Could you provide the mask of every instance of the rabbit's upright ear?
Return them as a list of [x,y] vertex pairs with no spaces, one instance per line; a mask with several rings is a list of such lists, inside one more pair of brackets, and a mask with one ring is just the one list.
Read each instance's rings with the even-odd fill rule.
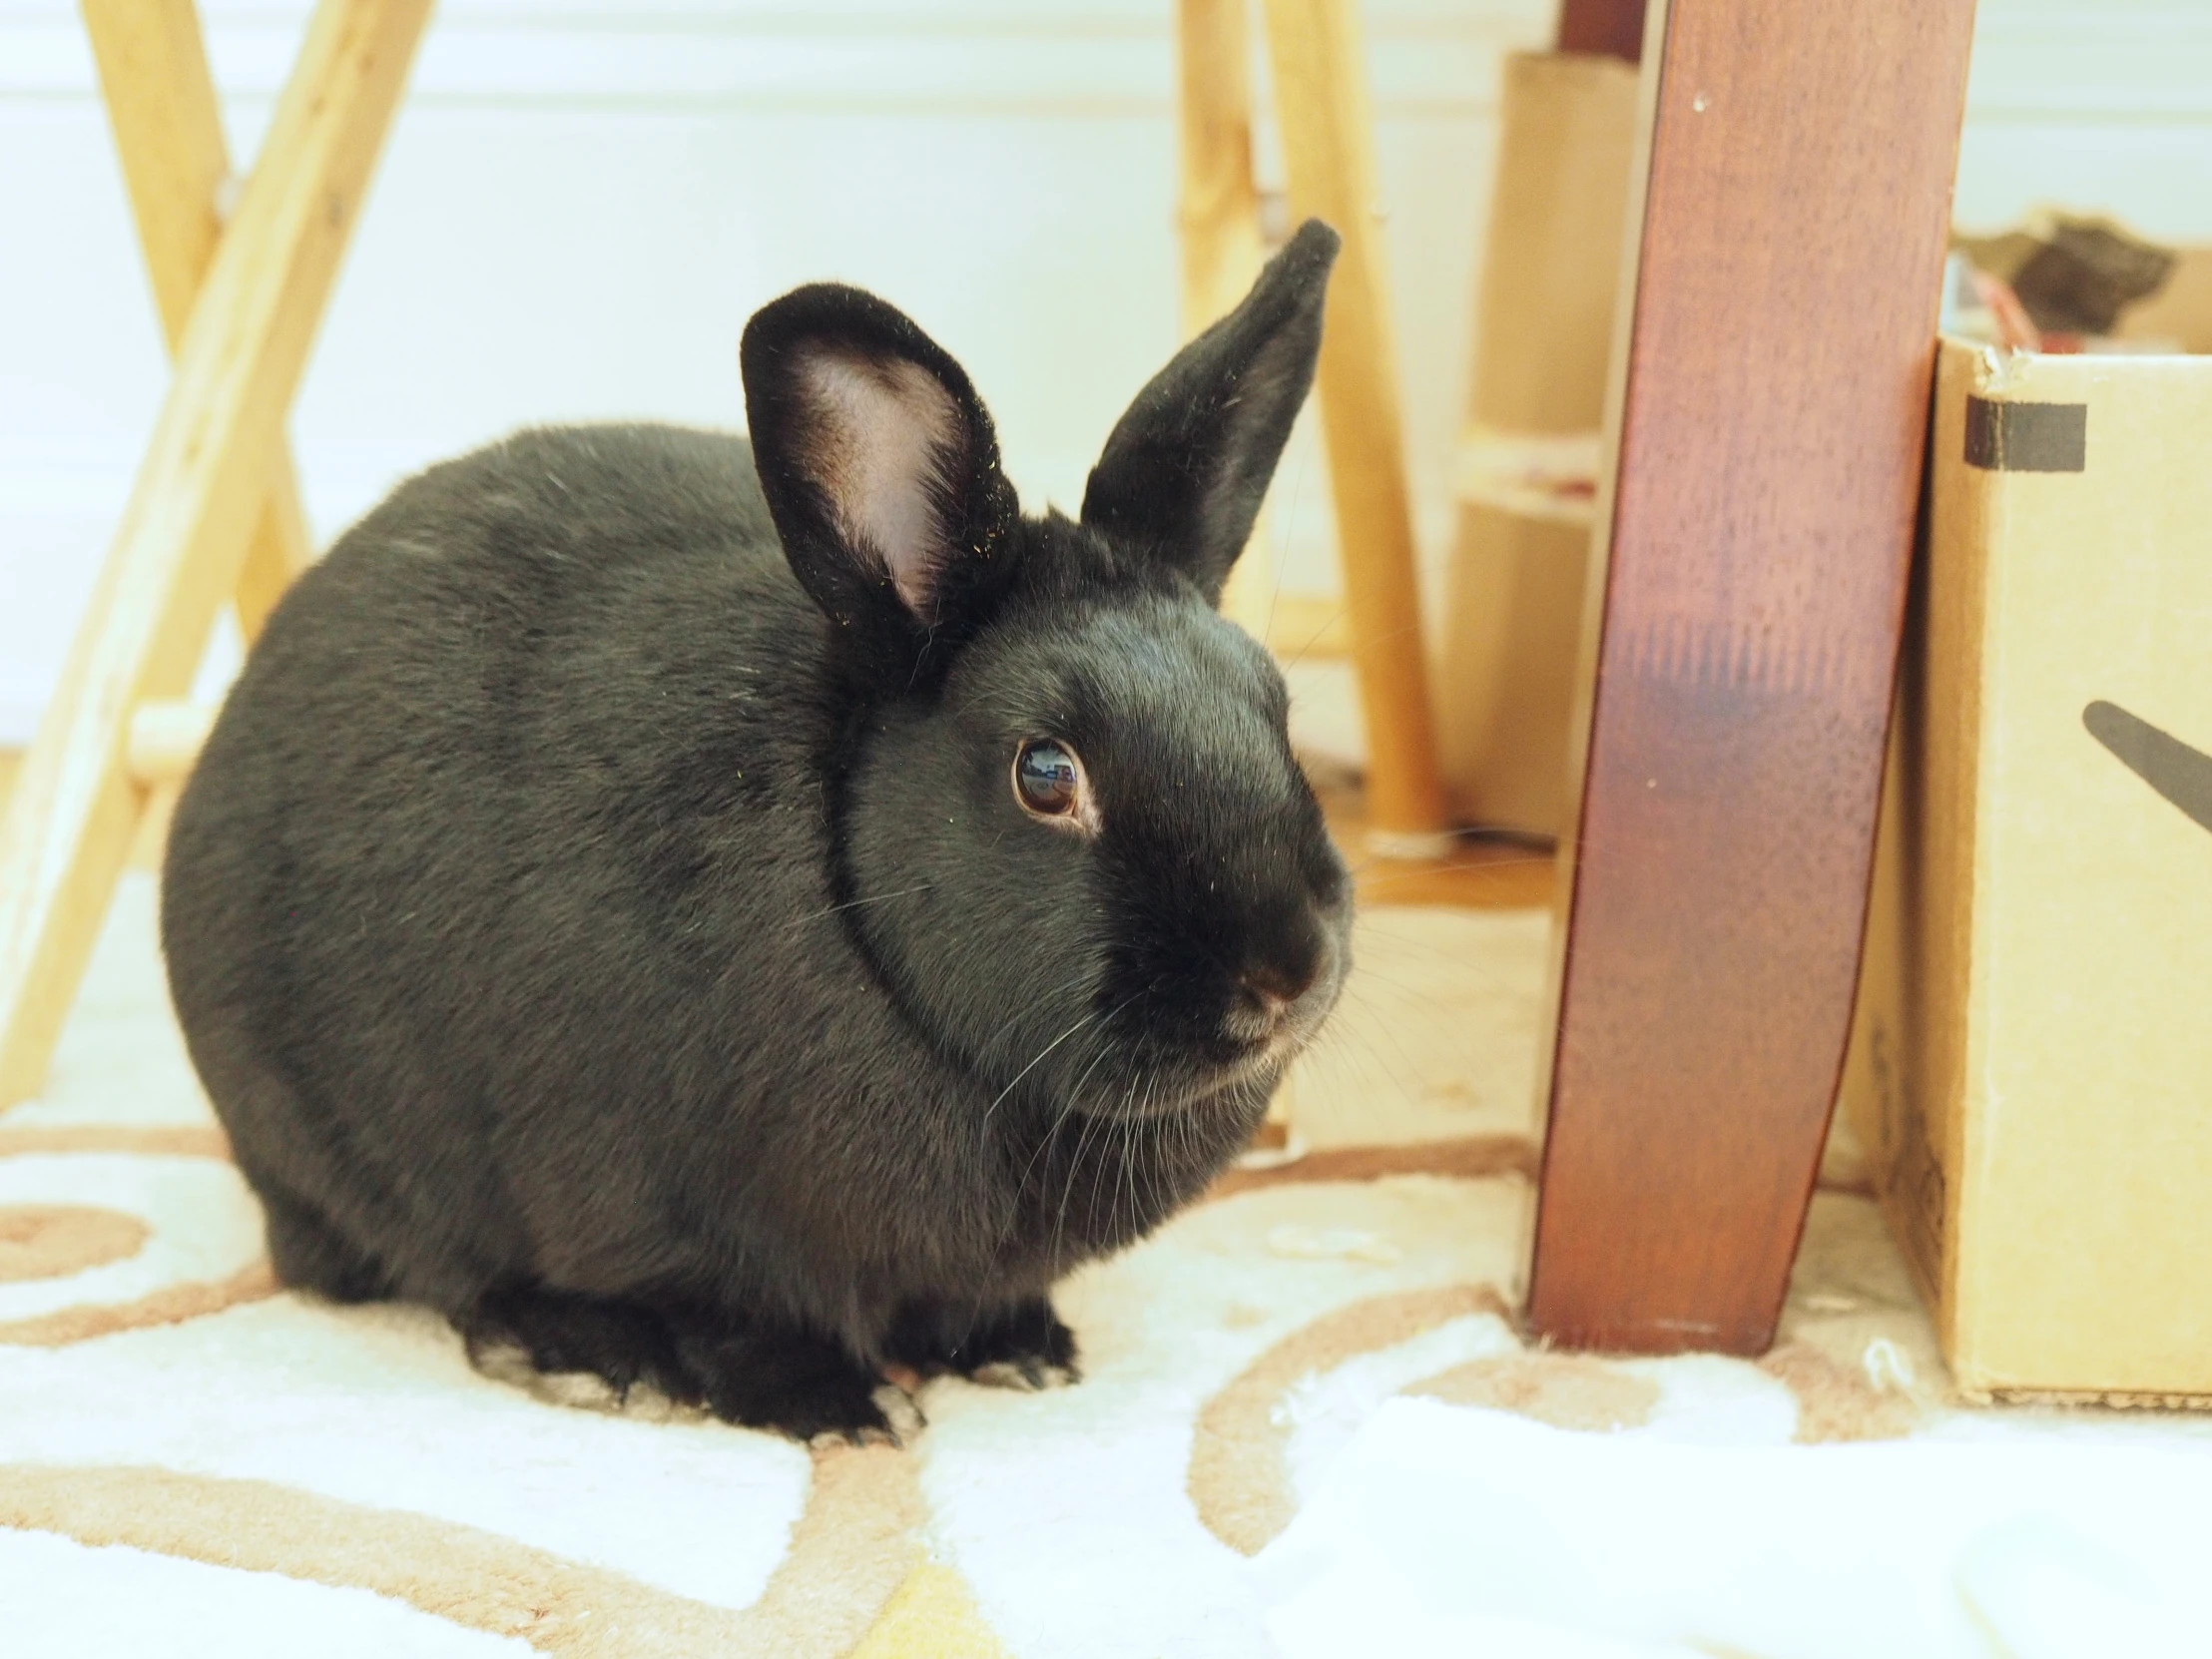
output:
[[752,443],[766,499],[795,574],[816,602],[886,675],[906,678],[921,658],[958,644],[977,619],[978,600],[997,583],[993,565],[1018,514],[1018,498],[1002,474],[991,420],[961,367],[902,312],[866,292],[834,283],[797,288],[756,313],[744,332],[740,354]]
[[1328,279],[1341,240],[1325,223],[1310,219],[1270,263],[1240,306],[1195,338],[1143,389],[1116,426],[1088,482],[1081,515],[1085,524],[1140,545],[1177,564],[1214,603],[1251,530],[1288,435],[1315,375]]

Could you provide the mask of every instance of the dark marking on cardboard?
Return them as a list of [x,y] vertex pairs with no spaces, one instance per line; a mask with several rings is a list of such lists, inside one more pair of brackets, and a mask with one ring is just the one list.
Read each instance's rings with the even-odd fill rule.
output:
[[2212,756],[2166,733],[2112,703],[2099,700],[2086,705],[2082,718],[2087,731],[2131,772],[2200,827],[2212,831]]
[[2040,472],[2084,472],[2087,404],[2020,401],[1997,401],[1969,395],[1965,410],[1964,461],[1982,470]]

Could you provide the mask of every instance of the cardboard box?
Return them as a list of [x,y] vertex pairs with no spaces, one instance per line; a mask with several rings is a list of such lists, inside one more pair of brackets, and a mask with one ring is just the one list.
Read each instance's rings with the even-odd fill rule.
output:
[[[1967,1395],[2212,1404],[2212,356],[2016,355],[1947,340],[1938,356],[1929,539],[1913,593],[1861,993],[1842,1097],[1898,1230],[1932,1297],[1956,1382]],[[2212,351],[2212,255],[2192,255],[2162,306],[2128,327]]]
[[[1467,437],[1542,451],[1547,441],[1586,442],[1593,458],[1602,418],[1637,127],[1638,76],[1635,67],[1610,57],[1518,52],[1504,61],[1498,165],[1476,302],[1474,372],[1469,392]],[[1586,509],[1574,519],[1469,502],[1461,506],[1446,582],[1436,686],[1439,761],[1451,807],[1460,822],[1551,836],[1562,832],[1571,802],[1568,760],[1591,533]]]

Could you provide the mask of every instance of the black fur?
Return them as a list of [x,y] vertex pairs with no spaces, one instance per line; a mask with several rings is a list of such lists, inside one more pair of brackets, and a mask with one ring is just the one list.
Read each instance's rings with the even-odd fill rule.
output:
[[1269,274],[1237,309],[1211,326],[1146,387],[1117,424],[1087,485],[1082,519],[1121,541],[1139,543],[1181,566],[1210,601],[1217,604],[1230,571],[1247,542],[1280,454],[1314,375],[1319,316],[1306,313],[1318,303],[1339,247],[1337,238],[1313,221],[1275,259]]
[[[272,1258],[284,1280],[343,1301],[400,1297],[441,1309],[472,1341],[519,1346],[539,1368],[655,1384],[731,1419],[805,1433],[877,1429],[880,1371],[1072,1370],[1075,1346],[1044,1298],[1068,1268],[1137,1239],[1200,1190],[1246,1140],[1289,1057],[1333,1007],[1346,967],[1350,885],[1288,747],[1285,690],[1270,658],[1210,606],[1311,378],[1334,235],[1308,225],[1238,312],[1179,356],[1125,417],[1091,482],[1084,522],[1018,517],[983,408],[961,371],[906,318],[850,288],[802,288],[754,318],[742,354],[754,440],[650,426],[531,431],[418,476],[365,517],[285,597],[228,701],[175,820],[162,920],[173,993],[195,1063],[268,1210]],[[1100,812],[1094,833],[1025,814],[1009,781],[1018,746],[1049,737],[1079,754]]]

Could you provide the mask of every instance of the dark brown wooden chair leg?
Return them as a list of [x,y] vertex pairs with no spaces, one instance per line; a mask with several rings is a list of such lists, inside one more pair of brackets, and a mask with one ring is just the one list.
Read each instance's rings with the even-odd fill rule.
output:
[[1646,0],[1562,0],[1557,25],[1557,48],[1558,52],[1614,56],[1633,64],[1639,62],[1645,28]]
[[1581,816],[1569,884],[1550,1115],[1528,1305],[1532,1327],[1563,1344],[1625,1350],[1758,1352],[1771,1343],[1831,1111],[1853,1001],[1901,614],[1921,473],[1936,301],[1963,101],[1972,0],[1672,0],[1660,47],[1642,236],[1619,408],[1619,445]]

